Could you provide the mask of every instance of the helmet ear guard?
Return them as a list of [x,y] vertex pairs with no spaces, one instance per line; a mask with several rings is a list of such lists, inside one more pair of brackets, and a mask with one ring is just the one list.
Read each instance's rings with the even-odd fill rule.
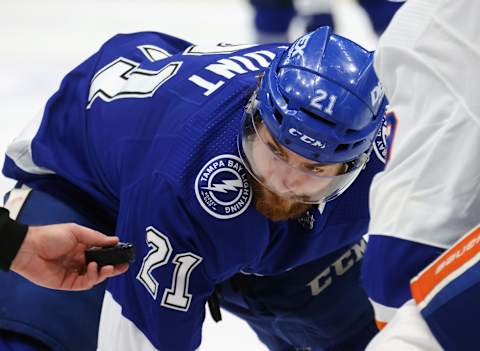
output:
[[332,33],[328,27],[322,27],[303,36],[275,58],[266,72],[245,113],[242,126],[242,142],[240,146],[240,154],[247,158],[247,167],[256,178],[262,178],[257,169],[251,169],[255,162],[249,162],[245,147],[252,147],[250,138],[245,137],[259,121],[255,121],[254,117],[258,114],[270,135],[283,147],[307,160],[323,164],[347,164],[347,170],[340,181],[332,180],[329,184],[338,184],[336,189],[330,189],[331,194],[321,193],[322,199],[310,197],[311,202],[321,202],[330,200],[346,190],[366,164],[382,121],[387,102],[373,68],[373,53],[366,50],[352,41]]

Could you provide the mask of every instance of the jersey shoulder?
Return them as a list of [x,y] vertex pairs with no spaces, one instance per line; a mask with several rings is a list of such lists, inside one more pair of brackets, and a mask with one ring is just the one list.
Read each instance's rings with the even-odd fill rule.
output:
[[[102,159],[102,165],[109,165],[108,173],[117,168],[119,163],[123,165],[125,176],[130,179],[140,176],[142,171],[150,171],[153,165],[162,167],[162,172],[176,179],[182,179],[189,168],[219,155],[236,153],[236,137],[244,107],[257,85],[258,76],[269,64],[281,48],[274,45],[220,45],[207,48],[193,45],[185,41],[158,33],[135,33],[116,36],[103,46],[98,55],[95,73],[90,85],[87,112],[90,116],[90,131],[96,152]],[[106,154],[105,150],[113,150],[113,154],[119,155],[122,148],[121,160],[113,164],[111,155]],[[145,155],[142,167],[138,167],[138,153]],[[118,182],[113,178],[112,183]]]

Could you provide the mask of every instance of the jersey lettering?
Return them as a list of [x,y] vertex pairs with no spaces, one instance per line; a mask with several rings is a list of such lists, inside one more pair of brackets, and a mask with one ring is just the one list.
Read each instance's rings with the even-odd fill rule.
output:
[[332,283],[335,276],[341,276],[353,267],[355,263],[359,262],[362,258],[366,249],[366,242],[363,240],[356,244],[351,247],[340,257],[331,265],[324,270],[319,274],[311,281],[307,284],[310,288],[312,296],[319,295],[323,291],[329,287]]
[[[107,102],[123,98],[147,98],[153,96],[159,87],[177,74],[183,62],[177,61],[169,63],[159,70],[149,70],[141,68],[139,63],[123,57],[119,57],[99,70],[93,78],[90,87],[87,108],[89,110],[97,98]],[[252,52],[248,52],[242,55],[235,55],[220,59],[213,63],[206,66],[205,70],[222,78],[215,81],[195,74],[187,79],[203,90],[203,96],[209,96],[225,84],[225,79],[231,79],[238,75],[259,71],[268,67],[275,56],[274,52],[267,50],[260,50]],[[180,55],[231,54],[257,45],[231,45],[221,44],[214,47],[191,46]],[[157,46],[145,44],[137,47],[149,61],[156,62],[171,57],[169,52]],[[324,111],[331,114],[335,101],[330,99],[330,103]],[[283,45],[278,48],[285,48]]]
[[[261,50],[253,52],[246,53],[243,55],[237,55],[226,58],[219,59],[214,63],[209,65],[204,69],[223,78],[231,79],[238,75],[258,71],[267,67],[275,57],[275,53],[267,50]],[[226,82],[222,79],[213,81],[201,76],[195,74],[187,78],[193,83],[204,90],[203,95],[208,96],[220,88]]]

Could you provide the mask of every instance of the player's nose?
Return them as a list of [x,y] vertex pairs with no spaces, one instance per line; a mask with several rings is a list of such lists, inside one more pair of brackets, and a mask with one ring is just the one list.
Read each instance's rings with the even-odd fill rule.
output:
[[294,170],[286,168],[282,172],[278,174],[277,181],[277,185],[279,192],[284,193],[294,193],[301,187],[302,183],[302,176],[300,175]]

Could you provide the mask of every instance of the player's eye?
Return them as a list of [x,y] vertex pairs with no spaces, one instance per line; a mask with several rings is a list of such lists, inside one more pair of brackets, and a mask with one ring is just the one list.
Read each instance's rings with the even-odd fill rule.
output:
[[312,172],[317,174],[321,174],[324,173],[325,169],[323,165],[312,165],[310,166],[306,166],[307,169]]

